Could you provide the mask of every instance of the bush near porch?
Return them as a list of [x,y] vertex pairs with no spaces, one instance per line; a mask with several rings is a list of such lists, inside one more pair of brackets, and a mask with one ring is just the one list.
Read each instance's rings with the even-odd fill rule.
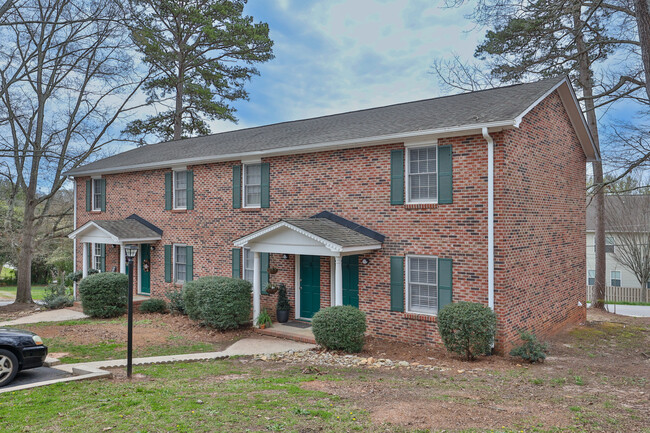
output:
[[342,350],[348,352],[361,352],[364,344],[364,334],[366,330],[366,317],[365,313],[357,308],[350,306],[333,306],[321,310],[315,314],[312,320],[312,330],[317,343],[327,349],[332,350]]
[[92,317],[103,318],[110,318],[119,316],[126,313],[128,288],[128,276],[124,274],[112,272],[105,272],[88,276],[79,282],[79,292],[84,313]]
[[249,282],[239,279],[217,276],[208,276],[187,282],[182,291],[184,307],[190,319],[200,321],[204,324],[220,330],[235,329],[250,322],[252,306],[251,301],[252,286]]

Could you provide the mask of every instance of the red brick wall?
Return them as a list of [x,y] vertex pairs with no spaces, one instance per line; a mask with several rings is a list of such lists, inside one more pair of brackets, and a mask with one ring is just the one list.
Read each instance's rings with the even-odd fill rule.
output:
[[519,129],[508,131],[504,134],[500,152],[495,215],[496,239],[496,311],[499,319],[500,342],[517,341],[517,329],[528,329],[542,336],[546,336],[571,323],[585,320],[586,309],[585,270],[585,180],[586,159],[558,95],[554,93],[524,117]]
[[[152,294],[160,297],[171,284],[164,283],[163,244],[185,243],[194,247],[194,276],[215,275],[231,275],[231,250],[233,240],[283,218],[311,216],[325,209],[386,235],[382,249],[367,255],[371,263],[359,267],[359,307],[367,313],[369,332],[374,335],[415,343],[434,343],[440,340],[432,317],[390,311],[390,255],[423,254],[454,259],[453,275],[454,301],[464,300],[487,303],[487,145],[481,135],[440,139],[439,145],[453,144],[454,204],[434,206],[390,206],[390,150],[403,147],[402,143],[362,148],[265,158],[271,167],[271,205],[269,209],[232,209],[232,167],[237,161],[190,166],[194,170],[195,210],[175,212],[164,210],[164,170],[106,175],[107,211],[103,213],[85,213],[85,178],[78,178],[78,227],[91,219],[121,219],[135,213],[161,228],[165,233],[151,255],[152,270],[151,274]],[[521,144],[523,132],[513,133],[493,133],[499,145],[497,157],[501,173],[516,174],[518,161],[524,158],[556,159],[565,158],[571,166],[563,175],[572,194],[584,185],[584,157],[557,145],[549,147],[552,155],[540,155]],[[282,259],[280,255],[271,255],[271,263],[281,269],[272,280],[285,282],[294,307],[294,258]],[[507,236],[516,236],[519,242],[527,243],[527,233],[505,232],[504,201],[498,198],[506,195],[497,189],[498,214],[501,219],[497,221],[498,247]],[[323,258],[321,265],[321,287],[322,307],[330,304],[330,258]],[[512,321],[511,303],[505,304],[511,284],[499,279],[500,314]],[[514,265],[515,249],[499,250],[498,269],[503,269],[506,263]],[[507,193],[509,203],[517,206],[529,199],[523,189],[514,201],[513,185]],[[276,295],[262,295],[262,306],[274,314]],[[584,206],[584,193],[578,200],[572,195],[565,200],[570,211],[575,208],[574,202]],[[584,235],[575,249],[576,261],[584,260]],[[499,330],[509,338],[514,334],[503,319]],[[585,216],[580,212],[565,217],[573,223]],[[584,284],[583,264],[575,281]],[[531,196],[530,207],[544,204]],[[573,150],[574,143],[566,140],[562,145]],[[540,275],[534,284],[547,285]],[[566,120],[562,107],[558,118]],[[498,188],[504,188],[502,180],[497,179]],[[552,108],[545,103],[541,111]]]

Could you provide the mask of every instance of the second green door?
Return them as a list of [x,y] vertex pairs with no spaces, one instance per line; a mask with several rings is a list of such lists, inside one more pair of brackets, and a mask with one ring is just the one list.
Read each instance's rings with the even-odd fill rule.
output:
[[320,307],[320,256],[310,256],[300,255],[300,318],[312,318],[315,313],[319,311]]

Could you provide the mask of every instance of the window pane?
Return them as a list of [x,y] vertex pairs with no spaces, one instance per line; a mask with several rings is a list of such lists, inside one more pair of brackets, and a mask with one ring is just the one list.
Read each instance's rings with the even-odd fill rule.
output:
[[261,166],[259,163],[254,165],[245,165],[244,178],[244,202],[245,206],[259,206],[261,203]]
[[101,179],[93,179],[93,210],[97,210],[101,209]]
[[174,249],[175,267],[174,265],[175,279],[177,281],[186,281],[186,246],[175,246]]
[[246,189],[246,205],[249,206],[260,205],[261,201],[261,186],[248,186]]
[[256,164],[254,165],[245,165],[245,185],[261,185],[261,164]]
[[174,185],[174,208],[185,208],[187,203],[187,197],[186,193],[187,185],[187,171],[179,171],[174,173],[175,180]]
[[244,249],[244,274],[243,279],[252,283],[253,283],[254,276],[254,272],[253,268],[254,264],[254,253],[251,252],[250,249]]
[[429,313],[433,313],[437,312],[437,279],[436,258],[418,258],[414,257],[409,259],[409,304],[411,310]]
[[409,199],[415,201],[432,201],[437,199],[437,172],[436,147],[432,147],[413,149],[409,149]]

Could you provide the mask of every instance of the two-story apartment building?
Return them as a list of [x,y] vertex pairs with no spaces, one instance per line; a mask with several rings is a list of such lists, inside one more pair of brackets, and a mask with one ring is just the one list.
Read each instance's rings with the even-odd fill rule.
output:
[[[543,336],[585,317],[585,233],[584,183],[586,162],[600,158],[567,78],[562,78],[283,123],[140,147],[69,171],[76,184],[75,252],[77,269],[125,270],[124,244],[139,245],[136,268],[138,293],[159,296],[188,280],[207,275],[229,275],[253,282],[254,317],[264,308],[273,310],[276,295],[264,294],[268,279],[288,285],[292,308],[291,317],[309,320],[320,308],[348,303],[366,311],[370,335],[412,343],[437,343],[436,314],[448,302],[477,301],[493,307],[498,317],[497,345],[506,345],[516,338],[517,329],[531,329]],[[269,278],[268,267],[279,269]]]

